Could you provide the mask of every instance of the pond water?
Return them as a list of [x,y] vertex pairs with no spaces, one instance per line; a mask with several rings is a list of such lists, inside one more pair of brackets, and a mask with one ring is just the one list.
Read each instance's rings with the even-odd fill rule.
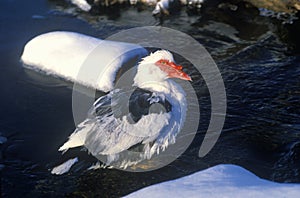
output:
[[[72,83],[24,69],[20,60],[23,48],[27,41],[39,34],[56,30],[65,30],[83,33],[103,39],[123,29],[148,25],[158,25],[160,22],[151,16],[151,8],[139,10],[133,6],[107,11],[102,15],[94,15],[81,12],[61,1],[31,0],[24,1],[2,0],[0,4],[1,43],[0,50],[0,83],[1,96],[0,103],[0,136],[8,138],[6,143],[0,145],[1,152],[0,159],[4,167],[1,171],[1,190],[3,197],[39,197],[43,196],[68,197],[118,197],[152,184],[180,177],[222,163],[239,164],[262,178],[280,182],[300,182],[300,125],[299,121],[300,111],[300,76],[299,57],[290,53],[287,47],[276,34],[277,26],[271,19],[246,12],[242,15],[236,14],[213,13],[208,10],[205,14],[190,15],[183,9],[178,13],[165,19],[163,25],[189,34],[202,44],[209,52],[217,63],[225,83],[228,105],[226,119],[222,134],[212,151],[203,158],[198,158],[198,151],[209,123],[210,109],[209,94],[204,84],[192,83],[197,87],[201,111],[201,120],[198,133],[193,142],[184,154],[168,166],[151,172],[135,173],[111,169],[104,169],[89,171],[84,170],[95,161],[93,157],[77,149],[62,156],[57,150],[75,128],[72,113]],[[51,175],[49,169],[65,160],[80,155],[81,162],[75,165],[69,173],[61,176]]]

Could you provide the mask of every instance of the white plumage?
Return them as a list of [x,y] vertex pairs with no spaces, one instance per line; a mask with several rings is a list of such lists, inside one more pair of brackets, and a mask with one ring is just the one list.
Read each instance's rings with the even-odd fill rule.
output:
[[[107,105],[113,109],[118,109],[120,104],[119,99],[130,100],[128,95],[127,99],[123,90],[115,90],[97,100],[91,110],[88,118],[80,124],[68,140],[59,150],[64,151],[74,147],[85,146],[92,155],[97,156],[107,156],[106,164],[111,164],[115,166],[123,166],[124,169],[129,165],[137,163],[145,159],[150,159],[153,154],[163,151],[171,144],[175,143],[175,139],[177,134],[181,129],[184,122],[186,110],[186,105],[185,94],[181,87],[169,78],[168,74],[160,69],[155,63],[160,60],[167,60],[174,63],[173,55],[169,52],[164,50],[160,50],[143,59],[138,67],[137,73],[134,79],[134,85],[142,89],[152,91],[151,100],[148,99],[149,104],[166,100],[171,104],[172,108],[170,112],[162,112],[150,113],[146,115],[142,115],[140,119],[135,123],[130,122],[130,113],[117,118],[112,110],[107,112]],[[134,159],[127,158],[126,151],[131,147],[140,143],[142,149],[137,158],[135,155]],[[105,114],[97,115],[97,110],[105,108]],[[113,101],[114,97],[117,101]]]

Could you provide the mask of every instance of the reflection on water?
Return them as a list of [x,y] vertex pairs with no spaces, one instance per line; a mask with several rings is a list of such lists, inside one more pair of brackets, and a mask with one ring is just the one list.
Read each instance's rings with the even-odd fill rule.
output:
[[[22,69],[19,60],[23,47],[28,40],[38,34],[54,30],[67,30],[80,32],[104,38],[123,29],[137,26],[157,24],[157,20],[151,17],[151,9],[139,10],[132,8],[121,9],[120,15],[114,18],[106,15],[91,15],[79,12],[57,1],[40,1],[38,5],[32,0],[27,2],[12,2],[7,0],[0,3],[1,13],[1,24],[5,24],[5,30],[1,29],[1,59],[0,86],[1,94],[0,133],[7,138],[7,142],[1,145],[2,157],[1,161],[5,166],[2,172],[2,193],[10,197],[26,196],[31,197],[44,196],[50,193],[54,196],[121,196],[148,185],[159,182],[176,178],[221,163],[233,163],[245,167],[261,177],[282,182],[300,182],[299,172],[300,142],[299,126],[300,104],[299,56],[286,56],[287,48],[273,32],[276,28],[265,18],[248,13],[238,18],[231,15],[222,15],[208,11],[202,16],[189,16],[183,9],[179,14],[165,19],[164,25],[187,33],[195,38],[205,46],[216,61],[223,77],[227,93],[228,105],[228,112],[223,132],[215,147],[208,155],[201,159],[197,157],[200,145],[209,122],[210,112],[209,94],[202,79],[198,77],[193,83],[199,97],[201,118],[198,134],[187,151],[175,161],[162,169],[143,173],[135,173],[104,169],[92,171],[85,171],[91,164],[95,163],[95,159],[79,149],[69,152],[62,156],[57,150],[74,129],[71,104],[72,84],[58,79]],[[50,174],[48,169],[75,156],[79,156],[81,162],[75,165],[69,174],[57,177]],[[19,12],[13,15],[12,3]]]

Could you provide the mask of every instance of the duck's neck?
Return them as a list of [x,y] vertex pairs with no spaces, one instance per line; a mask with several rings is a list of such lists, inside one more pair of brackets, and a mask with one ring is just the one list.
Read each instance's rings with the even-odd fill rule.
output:
[[162,72],[160,68],[151,64],[143,64],[143,63],[138,66],[136,75],[134,78],[134,86],[153,92],[164,95],[169,101],[171,104],[176,105],[174,104],[182,101],[185,101],[185,93],[182,88],[181,86],[171,79],[168,78],[166,74]]
[[154,66],[151,64],[140,64],[137,69],[137,73],[135,77],[134,78],[134,85],[138,87],[143,88],[144,85],[145,87],[145,84],[153,84],[157,83],[160,84],[167,80],[167,77],[165,73],[161,71],[159,67]]

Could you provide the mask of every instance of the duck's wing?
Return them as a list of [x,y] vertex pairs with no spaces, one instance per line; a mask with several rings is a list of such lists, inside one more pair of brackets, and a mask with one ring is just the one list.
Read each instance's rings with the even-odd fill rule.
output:
[[94,104],[90,111],[87,119],[81,123],[71,135],[68,141],[58,150],[64,151],[70,148],[81,146],[87,147],[90,153],[95,156],[100,155],[111,155],[119,153],[136,145],[141,143],[154,141],[164,127],[168,125],[171,115],[169,112],[171,111],[171,105],[163,96],[157,95],[151,92],[140,89],[133,90],[116,90],[98,99]]

